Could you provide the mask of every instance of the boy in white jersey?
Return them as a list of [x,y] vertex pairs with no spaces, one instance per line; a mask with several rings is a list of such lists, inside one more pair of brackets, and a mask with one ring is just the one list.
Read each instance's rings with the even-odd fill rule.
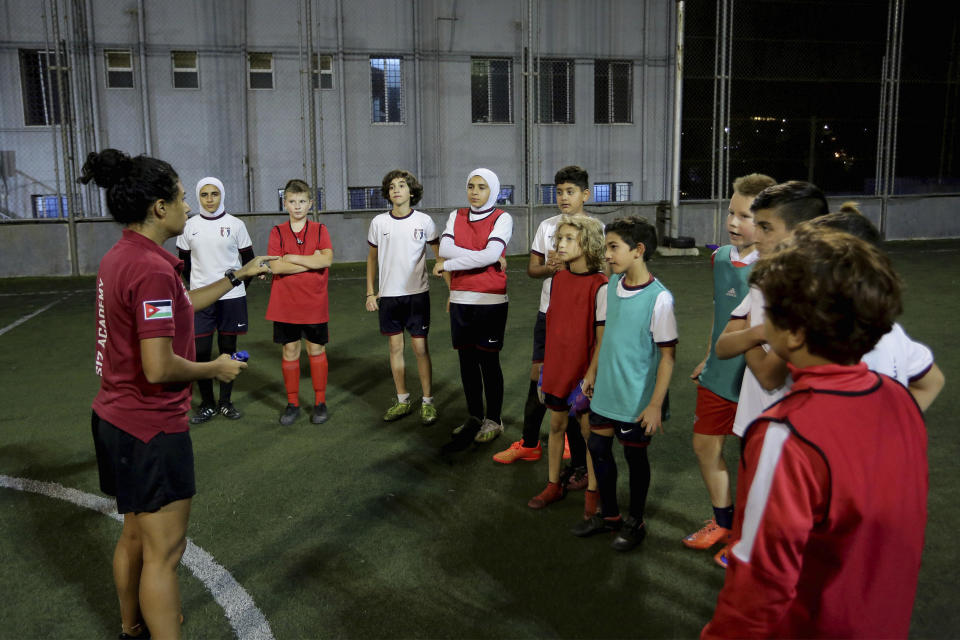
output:
[[[380,332],[388,337],[391,369],[398,399],[383,415],[384,422],[398,420],[411,412],[413,407],[405,380],[404,347],[404,329],[410,333],[422,389],[421,420],[424,425],[433,424],[439,418],[432,397],[432,366],[427,343],[430,317],[429,283],[426,268],[426,246],[430,244],[436,257],[439,244],[438,232],[433,221],[427,214],[411,209],[421,200],[423,188],[414,175],[404,170],[393,170],[383,178],[381,194],[393,204],[391,212],[379,214],[371,222],[368,234],[369,250],[367,260],[365,305],[368,312],[379,311]],[[379,293],[374,287],[379,274]]]
[[[225,212],[223,183],[215,177],[206,177],[197,182],[196,189],[197,199],[200,206],[199,214],[190,217],[176,243],[180,259],[184,261],[184,276],[190,289],[198,289],[223,278],[227,270],[236,270],[255,256],[250,237],[242,220]],[[204,363],[211,359],[213,335],[216,331],[219,353],[232,354],[237,351],[237,336],[246,334],[248,329],[245,283],[240,282],[212,305],[194,314],[196,360]],[[232,420],[240,419],[243,415],[231,402],[232,382],[219,382],[219,403],[215,402],[212,379],[197,381],[201,397],[201,406],[190,420],[190,424],[201,424],[220,414]]]
[[[492,457],[498,463],[509,464],[517,460],[535,461],[541,458],[540,431],[546,408],[539,400],[537,386],[543,364],[546,333],[546,317],[550,296],[550,283],[554,274],[565,267],[562,261],[557,258],[554,246],[554,236],[562,215],[585,215],[584,205],[590,198],[588,173],[582,167],[571,165],[560,169],[555,175],[556,202],[560,213],[544,220],[538,227],[531,248],[527,273],[531,278],[544,279],[534,331],[533,349],[529,388],[525,404],[522,438]],[[571,462],[561,475],[561,482],[566,490],[579,490],[587,487],[586,444],[576,419],[571,419],[567,432]]]
[[708,549],[720,541],[726,542],[733,525],[734,510],[728,469],[723,456],[723,447],[726,437],[731,434],[745,365],[743,357],[720,361],[713,348],[732,311],[743,299],[749,290],[748,275],[758,255],[755,246],[755,222],[750,206],[756,196],[765,188],[776,183],[771,177],[760,174],[751,174],[734,180],[727,220],[730,243],[716,250],[711,257],[713,276],[713,325],[706,355],[689,377],[697,384],[697,398],[694,421],[693,447],[711,502],[714,514],[700,530],[683,538],[683,544],[692,549]]

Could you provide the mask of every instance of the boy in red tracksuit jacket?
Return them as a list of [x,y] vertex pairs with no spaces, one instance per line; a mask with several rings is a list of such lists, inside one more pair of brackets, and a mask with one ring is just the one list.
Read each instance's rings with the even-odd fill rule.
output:
[[797,230],[787,244],[756,263],[750,280],[762,290],[766,302],[765,339],[788,364],[794,381],[789,394],[772,406],[748,427],[744,437],[732,546],[726,578],[712,619],[700,637],[907,637],[919,573],[927,511],[928,474],[925,427],[920,410],[907,390],[889,377],[869,371],[860,359],[891,327],[901,310],[900,283],[885,255],[867,243],[844,232],[819,228]]

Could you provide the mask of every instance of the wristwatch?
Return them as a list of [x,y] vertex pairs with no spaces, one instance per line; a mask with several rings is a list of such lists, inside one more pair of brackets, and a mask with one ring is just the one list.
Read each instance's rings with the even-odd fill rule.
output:
[[242,281],[236,277],[233,269],[228,269],[223,275],[229,280],[233,287],[236,287],[242,284]]

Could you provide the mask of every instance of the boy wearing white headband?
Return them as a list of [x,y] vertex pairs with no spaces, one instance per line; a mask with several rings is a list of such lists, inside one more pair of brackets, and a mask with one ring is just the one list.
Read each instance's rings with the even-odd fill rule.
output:
[[488,442],[496,438],[503,430],[501,419],[504,386],[498,353],[502,350],[507,314],[506,274],[501,262],[512,235],[513,223],[511,215],[496,207],[501,182],[491,170],[479,168],[470,173],[467,180],[467,195],[470,206],[452,211],[440,242],[440,255],[433,274],[445,277],[450,285],[450,303],[449,308],[453,346],[458,352],[461,376],[469,415],[468,419],[453,431],[454,441],[447,447],[452,451],[463,449],[471,441]]
[[[176,243],[180,259],[185,263],[183,274],[190,289],[198,289],[223,278],[255,257],[252,243],[244,223],[239,219],[225,212],[223,183],[215,177],[206,177],[197,182],[196,193],[199,204],[199,213],[190,217]],[[245,283],[237,280],[236,285],[211,306],[195,313],[195,342],[197,362],[210,362],[214,332],[216,332],[219,352],[233,354],[237,349],[237,336],[247,333],[248,323],[245,289]],[[220,397],[218,405],[214,397],[212,379],[197,381],[201,397],[201,406],[190,422],[196,424],[207,422],[219,413],[234,421],[243,415],[231,403],[232,383],[220,382]]]

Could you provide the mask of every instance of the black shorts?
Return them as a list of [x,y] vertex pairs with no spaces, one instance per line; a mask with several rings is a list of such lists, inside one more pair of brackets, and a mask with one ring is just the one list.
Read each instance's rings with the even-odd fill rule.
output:
[[543,363],[545,351],[546,329],[546,314],[538,311],[533,331],[533,344],[532,363]]
[[652,435],[646,435],[645,430],[638,422],[624,422],[603,416],[591,410],[589,418],[589,422],[591,429],[614,428],[614,434],[625,446],[638,446],[643,447],[648,446],[652,439]]
[[450,303],[451,336],[453,347],[457,349],[468,348],[475,348],[487,351],[502,351],[507,316],[508,302],[491,305]]
[[116,498],[118,513],[133,513],[154,512],[166,505],[179,500],[190,498],[196,494],[192,444],[189,432],[171,433],[160,433],[146,443],[102,419],[94,411],[90,422],[95,446],[101,492]]
[[279,322],[274,322],[273,338],[273,342],[277,344],[287,344],[293,342],[298,342],[302,337],[314,344],[326,345],[328,342],[328,327],[327,323],[310,324],[295,324]]
[[246,296],[222,300],[218,300],[207,308],[195,312],[195,337],[204,337],[212,334],[215,330],[222,334],[242,335],[247,333],[248,323]]
[[382,297],[378,299],[380,329],[381,333],[388,336],[402,334],[405,328],[412,337],[426,337],[429,331],[430,319],[430,300],[428,291],[416,294],[401,296]]

